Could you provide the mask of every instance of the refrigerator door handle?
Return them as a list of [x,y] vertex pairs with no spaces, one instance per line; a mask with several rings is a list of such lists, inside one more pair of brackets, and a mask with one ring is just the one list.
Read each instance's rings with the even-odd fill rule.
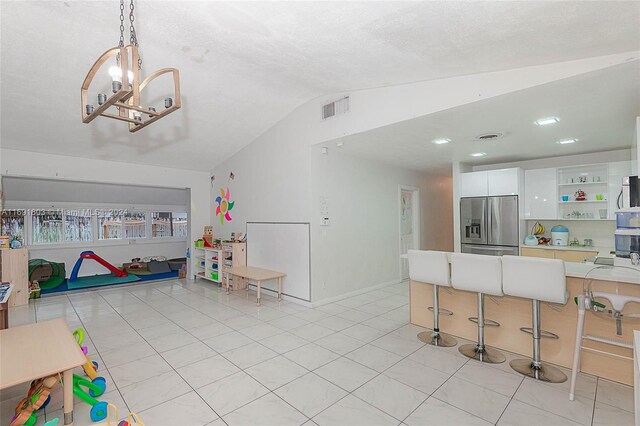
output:
[[494,228],[493,224],[494,220],[494,208],[493,203],[494,205],[495,198],[488,197],[487,202],[487,240],[487,244],[492,244],[495,242],[494,233]]
[[467,247],[474,249],[480,249],[484,251],[505,251],[505,248],[495,247],[483,246],[467,245]]

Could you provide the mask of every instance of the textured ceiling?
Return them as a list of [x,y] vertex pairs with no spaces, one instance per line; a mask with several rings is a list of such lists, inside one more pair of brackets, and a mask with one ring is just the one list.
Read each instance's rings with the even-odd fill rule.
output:
[[[635,117],[640,115],[640,59],[624,64],[454,108],[333,141],[343,143],[343,153],[412,169],[436,172],[450,172],[453,160],[475,164],[489,164],[627,148],[631,147],[635,129]],[[477,141],[474,137],[489,132],[503,132],[505,137],[491,141]],[[553,116],[560,117],[560,123],[539,127],[533,122],[538,119]],[[578,144],[558,145],[556,140],[578,137]],[[445,145],[435,145],[431,141],[437,138],[449,138],[452,142]],[[483,151],[488,156],[474,159],[470,154]]]
[[241,2],[141,1],[137,3],[137,28],[144,62],[143,75],[163,66],[180,68],[184,108],[136,134],[129,134],[124,123],[99,118],[92,126],[80,123],[79,89],[86,72],[101,53],[119,42],[118,1],[1,1],[1,142],[3,147],[34,151],[201,170],[210,170],[308,100],[323,94],[577,59],[640,49],[640,2]]

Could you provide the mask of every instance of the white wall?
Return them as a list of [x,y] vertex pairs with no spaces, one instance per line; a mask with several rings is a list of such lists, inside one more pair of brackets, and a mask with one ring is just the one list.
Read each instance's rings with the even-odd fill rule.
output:
[[[35,177],[42,178],[125,184],[161,187],[186,188],[190,190],[190,234],[188,242],[200,237],[204,226],[210,223],[211,205],[209,173],[160,167],[63,156],[6,149],[0,149],[0,169],[3,176]],[[126,249],[119,255],[119,259],[129,260],[144,253],[157,254],[159,248],[152,243],[139,250],[136,248]],[[173,245],[163,247],[167,253],[175,253],[175,257],[183,257],[183,246]],[[104,258],[111,261],[110,256],[117,256],[108,249]],[[67,259],[70,253],[61,253]],[[34,257],[39,253],[35,252],[29,256]],[[73,265],[66,265],[69,270]],[[123,246],[119,246],[121,251]]]
[[[221,164],[211,172],[216,178],[210,188],[212,204],[211,214],[215,237],[229,237],[232,232],[245,232],[247,221],[305,222],[309,222],[310,196],[310,179],[309,160],[310,146],[299,136],[302,131],[298,115],[301,111],[296,111],[261,136],[255,141]],[[219,217],[215,216],[215,199],[220,193],[220,189],[229,187],[231,194],[230,200],[236,202],[230,214],[234,220],[220,224]],[[231,172],[235,175],[233,180],[228,179]]]
[[[312,300],[315,304],[374,286],[399,281],[400,273],[399,184],[420,187],[421,213],[420,228],[421,248],[450,249],[452,245],[451,222],[451,176],[431,176],[418,172],[399,168],[343,154],[338,148],[331,149],[328,155],[321,154],[319,146],[314,146],[311,153],[312,190]],[[328,198],[330,226],[326,227],[320,226],[320,197]]]

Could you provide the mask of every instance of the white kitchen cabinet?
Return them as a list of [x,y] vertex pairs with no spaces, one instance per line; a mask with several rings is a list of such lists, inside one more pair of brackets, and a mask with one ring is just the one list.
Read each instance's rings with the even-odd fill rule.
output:
[[519,195],[519,175],[520,169],[516,168],[492,170],[487,172],[488,192],[488,196],[515,195]]
[[480,171],[476,172],[461,173],[460,178],[460,197],[467,197],[488,196],[488,184],[487,171]]
[[524,203],[524,219],[558,219],[558,214],[557,209],[558,205],[557,184],[557,172],[556,168],[546,168],[544,169],[538,169],[526,170],[524,173],[525,198]]

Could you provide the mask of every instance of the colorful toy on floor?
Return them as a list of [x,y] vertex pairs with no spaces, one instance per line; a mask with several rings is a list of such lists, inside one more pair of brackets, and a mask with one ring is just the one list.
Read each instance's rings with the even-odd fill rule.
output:
[[117,277],[126,277],[127,273],[118,269],[114,266],[96,254],[92,251],[85,251],[80,254],[80,256],[78,260],[74,266],[70,277],[68,282],[73,282],[77,280],[79,271],[81,266],[84,259],[90,259],[94,260],[109,270],[113,274]]
[[[71,290],[81,288],[85,288],[134,282],[141,279],[135,276],[117,268],[96,254],[92,251],[85,251],[80,254],[80,257],[75,264],[71,274],[67,282],[67,287]],[[80,269],[83,259],[90,259],[94,260],[109,270],[109,273],[89,276],[77,277]]]
[[54,375],[44,378],[32,381],[27,397],[20,401],[15,410],[15,415],[11,421],[9,426],[18,426],[22,425],[31,426],[35,424],[37,419],[36,411],[47,404],[52,389],[60,380],[59,375]]
[[46,290],[57,288],[64,282],[66,273],[65,264],[50,261],[43,259],[31,259],[28,264],[29,280],[31,282],[38,281],[40,288]]
[[118,411],[116,406],[112,404],[108,404],[107,409],[107,413],[106,422],[97,423],[92,426],[145,426],[145,424],[139,419],[138,415],[134,413],[130,413],[127,418],[127,420],[118,421]]
[[91,420],[95,422],[97,421],[104,420],[107,416],[107,409],[108,403],[104,401],[99,401],[95,398],[102,395],[106,388],[104,382],[98,381],[93,382],[74,374],[73,377],[73,393],[82,401],[92,406],[90,413]]
[[98,367],[98,363],[90,359],[87,355],[88,351],[87,347],[82,345],[85,335],[84,329],[78,327],[73,333],[74,336],[86,357],[86,361],[82,367],[86,375],[94,382],[98,381],[102,383],[106,388],[106,380],[102,377],[98,376],[97,371]]

